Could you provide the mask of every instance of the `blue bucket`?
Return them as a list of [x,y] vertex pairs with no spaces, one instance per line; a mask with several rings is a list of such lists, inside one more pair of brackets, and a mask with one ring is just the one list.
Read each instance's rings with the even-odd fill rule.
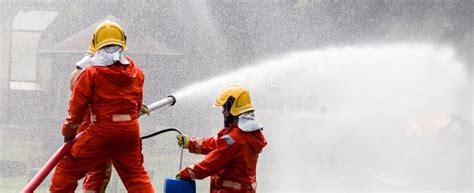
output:
[[179,179],[168,177],[165,178],[164,189],[164,193],[196,193],[196,185],[194,180],[187,180]]

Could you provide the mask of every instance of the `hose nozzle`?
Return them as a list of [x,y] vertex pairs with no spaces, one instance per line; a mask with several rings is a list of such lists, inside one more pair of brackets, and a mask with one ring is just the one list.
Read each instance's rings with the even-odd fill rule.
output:
[[176,98],[174,96],[170,95],[165,98],[155,102],[149,105],[148,108],[152,111],[162,108],[166,106],[173,106],[176,102]]

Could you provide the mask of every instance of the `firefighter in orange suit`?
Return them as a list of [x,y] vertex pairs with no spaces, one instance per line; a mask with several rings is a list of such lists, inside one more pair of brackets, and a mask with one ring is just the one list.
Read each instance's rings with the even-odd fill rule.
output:
[[[110,162],[108,163],[105,168],[94,168],[94,170],[87,173],[83,182],[83,193],[105,193],[107,185],[110,180],[112,171],[112,166]],[[75,83],[82,70],[86,67],[90,65],[90,59],[95,55],[97,51],[94,47],[93,40],[91,39],[88,49],[86,53],[82,59],[75,64],[76,69],[70,74],[69,85],[72,92]],[[77,134],[81,132],[88,128],[91,122],[90,119],[90,113],[87,113],[83,121],[77,130]]]
[[[94,170],[87,173],[83,182],[83,193],[105,193],[106,188],[109,181],[111,177],[112,167],[111,163],[109,163],[106,168],[95,168]],[[76,69],[70,74],[69,84],[71,92],[76,81],[82,70],[90,64],[90,59],[95,55],[97,51],[94,47],[93,40],[91,39],[88,49],[84,57],[79,61],[75,65]],[[84,117],[83,121],[77,130],[77,134],[81,132],[88,128],[90,123],[90,112]],[[142,114],[148,114],[151,112],[146,105],[142,104],[141,111]]]
[[59,163],[54,172],[50,192],[74,192],[77,186],[77,181],[82,178],[89,172],[93,172],[99,169],[107,168],[110,161],[117,171],[128,192],[135,193],[142,193],[155,192],[150,179],[144,167],[138,120],[138,115],[142,106],[144,74],[124,52],[126,45],[125,33],[119,24],[109,21],[105,21],[97,26],[93,36],[93,43],[98,52],[90,60],[90,65],[85,67],[75,81],[69,103],[68,116],[63,124],[62,133],[66,141],[73,139],[77,133],[78,128],[83,122],[86,115],[90,113],[91,124],[83,131],[82,135],[74,144],[69,155],[64,157]]
[[256,192],[256,167],[259,154],[267,143],[262,131],[263,127],[255,118],[254,109],[251,103],[248,89],[238,86],[232,86],[222,90],[214,105],[223,107],[224,127],[218,133],[216,137],[195,138],[182,135],[177,136],[178,143],[181,147],[189,149],[189,152],[193,153],[206,155],[204,159],[185,168],[178,173],[177,177],[184,179],[202,179],[211,175],[211,182],[210,193],[225,193],[229,192],[250,193]]

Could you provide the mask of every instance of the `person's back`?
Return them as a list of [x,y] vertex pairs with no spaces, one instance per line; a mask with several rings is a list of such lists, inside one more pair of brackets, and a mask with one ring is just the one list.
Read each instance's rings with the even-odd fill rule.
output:
[[110,66],[89,66],[90,69],[86,68],[86,72],[89,71],[93,74],[95,90],[90,107],[98,123],[96,124],[106,124],[111,121],[118,120],[128,121],[138,119],[138,114],[141,103],[144,74],[129,58],[130,65],[115,64]]
[[[79,103],[70,107],[71,123],[75,119],[75,115],[81,115],[83,110],[82,107],[87,103],[90,108],[91,114],[91,124],[87,130],[87,134],[103,139],[104,144],[118,150],[122,147],[139,141],[139,132],[138,113],[142,103],[144,75],[140,68],[136,66],[130,58],[127,58],[130,64],[124,65],[118,63],[107,66],[94,66],[93,64],[85,68],[79,78],[82,83],[75,86],[72,98],[75,98],[74,102]],[[112,149],[108,148],[98,148],[110,154]],[[76,156],[81,156],[74,148],[71,153]],[[94,150],[93,154],[106,153]],[[81,152],[85,154],[91,154],[92,152]]]

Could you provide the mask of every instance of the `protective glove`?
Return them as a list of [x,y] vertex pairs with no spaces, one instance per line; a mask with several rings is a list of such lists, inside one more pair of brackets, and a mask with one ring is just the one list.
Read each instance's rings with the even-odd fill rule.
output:
[[145,104],[142,104],[139,115],[140,116],[145,114],[150,115],[151,111]]
[[75,134],[74,136],[70,136],[66,137],[65,135],[64,140],[65,143],[70,141],[74,139],[75,138]]
[[179,135],[176,136],[178,145],[183,148],[186,149],[188,149],[189,143],[189,136],[179,134]]
[[78,125],[68,125],[65,123],[63,123],[63,125],[61,129],[61,132],[64,137],[64,142],[67,142],[75,138],[77,131]]
[[64,141],[65,143],[69,141],[74,139],[76,135],[76,130],[73,130],[72,132],[68,129],[63,128],[62,134],[64,137]]

